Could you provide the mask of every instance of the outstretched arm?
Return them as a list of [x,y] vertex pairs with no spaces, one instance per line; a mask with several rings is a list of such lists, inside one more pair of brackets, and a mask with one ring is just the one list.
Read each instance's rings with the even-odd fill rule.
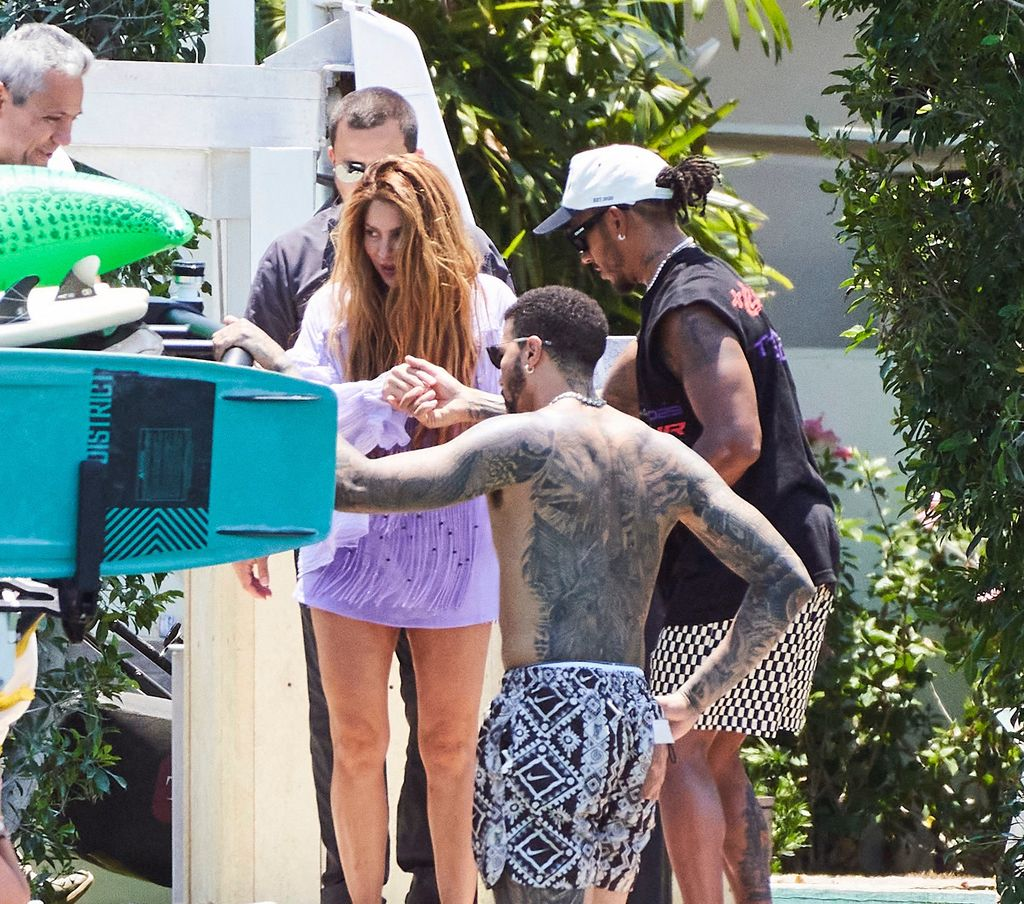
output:
[[729,568],[749,583],[748,590],[725,638],[682,687],[659,700],[673,724],[673,735],[678,738],[690,729],[700,714],[751,672],[766,657],[801,608],[809,601],[815,589],[800,559],[762,514],[735,494],[701,462],[692,462],[686,489],[691,501],[679,519]]
[[547,460],[552,447],[553,435],[536,417],[522,415],[497,418],[472,428],[449,442],[435,447],[368,460],[343,439],[339,438],[337,451],[335,508],[345,511],[380,512],[427,510],[456,503],[527,480],[537,473]]

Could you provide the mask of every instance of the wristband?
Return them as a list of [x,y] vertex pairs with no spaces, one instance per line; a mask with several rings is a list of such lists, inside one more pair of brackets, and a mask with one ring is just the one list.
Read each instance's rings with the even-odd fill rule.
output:
[[653,723],[654,744],[673,744],[674,740],[668,719],[656,719]]

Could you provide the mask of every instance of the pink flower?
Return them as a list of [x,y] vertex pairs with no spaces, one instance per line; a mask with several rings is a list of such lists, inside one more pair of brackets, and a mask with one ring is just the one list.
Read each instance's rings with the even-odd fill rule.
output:
[[940,521],[940,515],[937,509],[941,501],[941,494],[937,492],[933,492],[929,500],[929,503],[926,509],[917,511],[914,517],[924,530],[931,530],[937,527]]
[[828,450],[832,456],[845,462],[852,458],[852,449],[841,444],[835,432],[824,426],[824,414],[817,418],[804,420],[803,427],[805,435],[813,451],[821,451]]

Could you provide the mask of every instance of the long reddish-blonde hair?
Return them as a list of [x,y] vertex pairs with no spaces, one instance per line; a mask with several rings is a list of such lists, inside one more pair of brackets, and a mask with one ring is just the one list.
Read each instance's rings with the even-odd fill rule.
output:
[[[412,354],[439,364],[467,385],[473,385],[478,355],[473,325],[473,295],[480,258],[466,230],[455,194],[441,170],[417,154],[386,157],[371,166],[348,201],[333,235],[336,257],[332,278],[341,288],[345,302],[339,306],[337,327],[346,322],[348,338],[346,377],[352,380],[370,380]],[[363,246],[367,211],[375,200],[393,204],[401,215],[402,231],[396,258],[396,276],[390,289],[381,279]],[[340,329],[333,330],[335,354],[342,355],[338,340]],[[417,430],[413,445],[421,445],[425,431]],[[440,431],[442,442],[458,431],[450,429]]]

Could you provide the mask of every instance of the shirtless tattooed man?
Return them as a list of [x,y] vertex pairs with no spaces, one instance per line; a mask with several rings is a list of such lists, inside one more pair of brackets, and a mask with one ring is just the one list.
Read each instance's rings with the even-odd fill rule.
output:
[[[698,453],[594,398],[593,369],[604,349],[608,323],[596,302],[574,289],[547,287],[525,292],[507,312],[502,342],[486,351],[500,370],[504,403],[461,384],[428,362],[408,358],[384,392],[431,425],[482,420],[442,446],[369,460],[340,439],[338,443],[336,508],[367,512],[432,509],[486,493],[501,570],[502,687],[480,732],[474,813],[474,846],[481,873],[500,904],[600,904],[625,901],[653,824],[654,804],[669,746],[655,742],[656,722],[668,719],[667,743],[687,732],[701,713],[759,663],[814,591],[801,561],[762,515],[735,495]],[[724,562],[749,583],[748,593],[724,642],[677,692],[654,700],[643,676],[643,630],[665,537],[681,520]]]

